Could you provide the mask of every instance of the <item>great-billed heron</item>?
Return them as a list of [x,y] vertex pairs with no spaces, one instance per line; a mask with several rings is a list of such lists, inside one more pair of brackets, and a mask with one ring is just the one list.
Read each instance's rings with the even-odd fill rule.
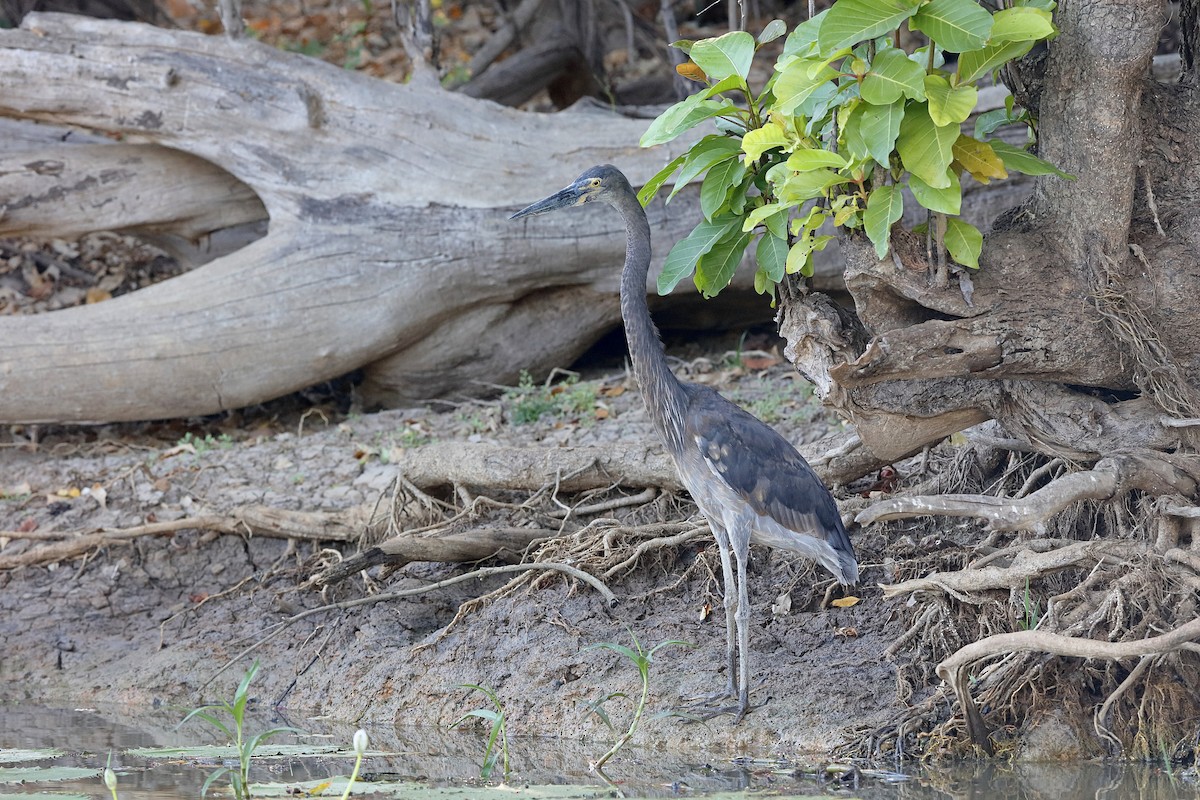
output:
[[719,549],[723,573],[727,631],[728,693],[737,705],[720,711],[733,711],[739,721],[749,708],[749,607],[747,583],[748,548],[752,539],[757,543],[803,554],[824,566],[843,586],[857,582],[858,567],[854,552],[832,496],[797,450],[779,433],[709,387],[679,381],[670,370],[663,346],[649,312],[646,296],[647,275],[652,253],[648,219],[625,175],[611,165],[590,168],[566,188],[515,213],[514,219],[603,200],[622,216],[628,237],[620,288],[622,314],[634,373],[653,424],[675,463],[683,483],[707,519]]

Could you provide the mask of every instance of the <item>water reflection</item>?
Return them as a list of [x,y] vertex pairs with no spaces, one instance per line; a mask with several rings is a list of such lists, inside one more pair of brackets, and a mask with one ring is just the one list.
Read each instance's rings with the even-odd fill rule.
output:
[[[850,778],[816,777],[819,762],[733,759],[728,754],[698,749],[684,753],[632,746],[619,753],[608,772],[627,796],[673,797],[753,790],[779,796],[827,795],[875,800],[991,799],[1020,800],[1153,800],[1200,796],[1195,783],[1183,772],[1142,765],[1104,764],[1035,764],[883,765],[879,771],[864,770],[855,789]],[[129,753],[130,749],[223,744],[219,735],[197,721],[176,727],[187,710],[170,708],[55,709],[29,705],[0,705],[0,750],[11,748],[56,748],[65,752],[54,764],[102,769],[110,752],[119,771],[121,800],[197,798],[206,776],[220,764],[192,759],[148,759]],[[433,786],[476,786],[484,733],[376,726],[367,728],[372,750],[390,753],[364,762],[364,778],[423,782]],[[248,714],[247,729],[253,731],[284,725],[305,729],[310,735],[273,740],[345,747],[345,756],[264,760],[255,764],[254,778],[290,783],[348,774],[354,764],[350,744],[356,725],[258,707]],[[587,765],[607,748],[608,742],[515,737],[509,742],[514,783],[601,785]],[[97,798],[108,797],[99,779],[57,783],[43,790],[71,791]],[[13,789],[0,784],[0,794]]]

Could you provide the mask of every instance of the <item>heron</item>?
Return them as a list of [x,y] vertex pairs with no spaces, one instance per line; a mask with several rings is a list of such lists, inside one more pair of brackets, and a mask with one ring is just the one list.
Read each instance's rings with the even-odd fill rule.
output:
[[725,692],[709,699],[731,698],[736,704],[717,708],[712,715],[729,712],[739,722],[749,709],[749,608],[747,566],[750,541],[801,554],[823,566],[844,586],[857,582],[859,564],[833,497],[799,452],[781,434],[708,386],[682,382],[671,372],[661,338],[649,312],[646,288],[651,255],[649,220],[625,174],[609,164],[585,170],[571,185],[513,214],[512,220],[596,202],[607,203],[620,214],[626,230],[626,252],[620,283],[621,311],[634,374],[653,425],[676,466],[681,480],[705,517],[718,546],[723,576],[728,684]]

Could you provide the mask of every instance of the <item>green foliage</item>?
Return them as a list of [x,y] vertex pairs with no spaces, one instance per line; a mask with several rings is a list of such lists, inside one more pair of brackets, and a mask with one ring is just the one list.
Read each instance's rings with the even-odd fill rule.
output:
[[237,800],[251,800],[249,770],[253,753],[271,737],[285,733],[303,733],[298,729],[290,727],[277,727],[249,736],[245,730],[245,713],[249,698],[249,685],[260,669],[260,664],[256,659],[236,689],[232,703],[225,701],[196,708],[189,712],[180,723],[180,726],[193,718],[197,718],[209,724],[229,739],[237,754],[238,764],[236,770],[224,766],[210,774],[202,788],[202,798],[214,782],[225,775],[229,775],[234,795]]
[[546,416],[572,417],[588,413],[595,408],[597,397],[594,385],[580,383],[577,375],[569,374],[563,382],[552,384],[549,380],[543,385],[536,385],[528,371],[521,370],[518,386],[505,390],[503,397],[509,407],[509,417],[512,424],[517,425],[531,424]]
[[491,725],[484,752],[484,759],[480,772],[480,777],[485,780],[489,779],[498,760],[502,759],[502,779],[507,781],[509,776],[509,756],[505,712],[501,702],[494,690],[478,684],[463,684],[459,687],[482,692],[492,704],[492,708],[475,709],[466,713],[452,724],[451,728],[457,727],[472,718],[482,719]]
[[1029,579],[1026,580],[1023,598],[1023,616],[1019,623],[1021,629],[1026,631],[1035,629],[1040,620],[1040,613],[1037,605],[1031,596]]
[[611,731],[619,734],[612,747],[599,758],[592,767],[603,775],[603,766],[622,749],[635,734],[643,717],[649,697],[650,666],[656,653],[663,648],[674,645],[692,647],[689,643],[677,640],[664,641],[648,650],[644,650],[634,635],[630,632],[633,648],[607,642],[588,646],[587,650],[603,649],[616,653],[631,661],[638,669],[641,686],[640,694],[634,702],[634,713],[626,729],[621,733],[613,723],[604,708],[605,703],[615,699],[630,697],[625,692],[612,692],[587,705],[587,709],[598,716]]
[[191,432],[187,432],[177,442],[177,447],[191,448],[196,455],[202,455],[217,448],[226,449],[233,447],[234,441],[228,433],[215,437],[210,433],[202,437],[197,436]]
[[[812,274],[812,254],[824,248],[832,237],[817,234],[825,222],[866,233],[881,260],[889,252],[891,227],[901,219],[904,187],[930,213],[947,216],[945,248],[957,263],[976,270],[983,240],[979,231],[959,218],[964,173],[985,184],[1014,172],[1072,178],[1029,152],[992,136],[1001,125],[1023,125],[1032,144],[1035,120],[1009,100],[1004,109],[979,115],[972,137],[960,129],[976,108],[979,81],[1057,32],[1052,20],[1053,0],[1015,0],[993,14],[975,0],[837,0],[831,8],[792,29],[767,83],[757,91],[748,82],[752,61],[762,44],[782,36],[787,26],[775,19],[757,39],[741,31],[702,41],[675,43],[690,55],[694,74],[704,76],[705,88],[668,109],[650,125],[640,141],[644,147],[664,143],[702,124],[715,123],[716,132],[704,136],[647,182],[638,196],[644,206],[673,178],[669,199],[692,181],[701,180],[702,221],[670,250],[657,286],[664,295],[689,276],[703,295],[714,296],[727,286],[747,249],[754,253],[756,290],[774,295],[775,287],[788,273]],[[898,47],[903,26],[925,37],[926,44],[910,53]],[[946,68],[944,53],[959,54],[951,68]]]

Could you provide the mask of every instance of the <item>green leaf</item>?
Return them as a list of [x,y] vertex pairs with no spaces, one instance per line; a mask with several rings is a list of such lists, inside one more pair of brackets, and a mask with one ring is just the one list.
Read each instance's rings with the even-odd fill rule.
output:
[[951,86],[948,80],[941,75],[927,75],[924,79],[925,92],[928,100],[929,113],[934,123],[939,126],[963,123],[969,117],[977,101],[977,89],[972,85]]
[[1052,21],[1052,14],[1048,11],[1031,7],[1014,7],[999,11],[995,14],[990,43],[1035,41],[1049,37],[1057,33]]
[[1032,48],[1034,42],[999,42],[980,49],[962,53],[958,59],[957,74],[959,84],[973,83],[1010,60],[1020,57]]
[[[701,257],[707,253],[736,226],[740,223],[740,218],[729,216],[699,223],[687,236],[676,243],[668,254],[656,283],[660,295],[669,294],[682,279],[693,273]],[[633,657],[626,653],[621,653],[627,657]]]
[[681,190],[696,177],[722,161],[735,159],[741,150],[741,143],[735,138],[717,135],[709,135],[700,140],[690,148],[685,161],[675,182],[674,187],[667,199],[667,203]]
[[808,200],[823,196],[827,189],[837,184],[849,182],[849,178],[828,169],[818,169],[789,175],[779,187],[777,194],[780,201],[791,206],[798,205]]
[[950,183],[948,187],[935,189],[915,175],[910,174],[908,178],[908,185],[918,203],[923,207],[933,212],[951,215],[958,215],[961,210],[962,191],[959,177],[953,169],[947,169],[947,176]]
[[745,166],[735,158],[714,165],[703,180],[700,197],[701,209],[706,219],[711,220],[714,216],[727,208],[730,188],[741,182],[747,171]]
[[931,0],[915,14],[910,22],[910,27],[924,33],[944,50],[960,53],[981,48],[987,43],[993,26],[992,15],[973,0]]
[[785,266],[785,272],[790,275],[797,272],[809,278],[813,275],[812,253],[823,249],[834,237],[827,235],[811,237],[807,236],[796,241],[789,250]]
[[1019,120],[1019,115],[1015,115],[1007,108],[999,108],[982,113],[976,117],[973,135],[977,140],[988,136],[1003,125],[1015,123]]
[[790,207],[781,203],[769,203],[754,209],[743,219],[742,228],[743,232],[749,232],[762,223],[772,234],[786,239],[786,222]]
[[796,150],[786,161],[786,168],[799,172],[823,168],[841,169],[847,166],[847,161],[843,156],[826,150],[805,148]]
[[751,235],[734,229],[730,235],[720,241],[700,258],[695,270],[694,283],[705,298],[713,298],[729,285],[749,243]]
[[769,43],[777,39],[787,32],[787,25],[782,19],[774,19],[766,25],[756,39],[757,43],[761,45]]
[[763,153],[776,147],[785,148],[790,144],[789,139],[782,125],[775,121],[771,121],[759,128],[747,131],[742,138],[741,147],[745,155],[745,163],[750,164],[758,160]]
[[744,31],[734,31],[718,37],[695,42],[689,54],[691,60],[705,72],[711,79],[719,81],[734,75],[738,76],[744,81],[749,72],[755,50],[755,42],[752,35]]
[[639,191],[637,197],[642,206],[646,207],[653,199],[661,187],[682,164],[687,156],[686,152],[672,160],[650,179]]
[[862,41],[880,36],[897,28],[901,22],[913,16],[922,0],[838,0],[825,14],[819,30],[818,42],[821,54],[831,54],[843,48],[852,46]]
[[905,114],[905,103],[899,100],[889,105],[881,106],[869,105],[863,110],[859,127],[859,133],[869,155],[878,163],[886,168],[889,164],[891,151],[895,148],[902,120]]
[[952,147],[959,135],[959,125],[938,126],[933,122],[926,104],[910,102],[906,107],[896,143],[896,148],[906,169],[923,180],[933,188],[946,188],[949,184],[946,172],[953,158]]
[[997,139],[988,141],[994,151],[1002,160],[1006,169],[1033,176],[1053,174],[1068,180],[1075,180],[1075,176],[1061,170],[1045,160],[1041,159],[1025,150]]
[[777,72],[787,58],[794,56],[813,56],[817,43],[820,29],[828,10],[823,10],[808,20],[797,25],[785,41],[783,52],[776,64]]
[[794,109],[793,113],[808,120],[805,130],[806,135],[812,136],[814,131],[820,128],[824,122],[828,120],[830,107],[849,100],[848,93],[842,93],[834,82],[830,81],[822,84]]
[[823,84],[837,77],[837,71],[831,68],[826,61],[810,59],[796,59],[777,75],[773,88],[775,101],[771,111],[787,116],[791,115],[798,106]]
[[877,257],[882,260],[889,250],[891,226],[900,219],[903,213],[903,193],[897,185],[878,186],[870,193],[864,216],[864,228],[867,235],[874,245]]
[[958,263],[973,269],[979,269],[978,261],[982,247],[982,235],[979,230],[972,225],[958,218],[947,218],[947,226],[944,243],[952,258]]
[[756,262],[758,267],[771,282],[777,283],[783,280],[789,247],[786,239],[769,233],[760,238],[756,250]]
[[923,82],[924,72],[922,66],[911,60],[902,50],[891,48],[879,53],[871,64],[869,72],[862,79],[860,89],[863,100],[875,105],[889,105],[903,96],[918,100],[925,100],[925,90]]
[[690,96],[674,104],[653,121],[639,140],[642,147],[650,147],[670,141],[682,133],[703,121],[722,114],[737,114],[742,111],[732,103],[712,100],[708,99],[745,82],[738,76],[731,76],[704,90]]

